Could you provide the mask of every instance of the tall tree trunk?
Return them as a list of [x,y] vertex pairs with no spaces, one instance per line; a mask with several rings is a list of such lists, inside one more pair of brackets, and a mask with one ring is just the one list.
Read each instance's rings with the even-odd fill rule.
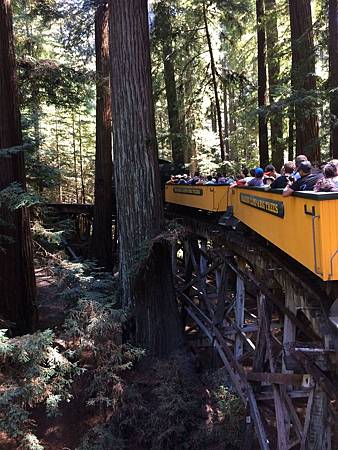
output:
[[95,16],[95,36],[96,58],[96,74],[97,78],[96,85],[96,148],[95,171],[95,198],[93,228],[92,247],[92,254],[102,266],[109,270],[113,267],[112,250],[112,224],[113,202],[113,191],[112,178],[113,174],[112,153],[111,128],[111,107],[110,90],[109,35],[109,10],[107,5],[102,5],[97,8]]
[[230,148],[229,159],[230,161],[234,161],[239,158],[238,157],[238,150],[236,144],[235,134],[237,130],[237,124],[235,114],[235,108],[236,110],[235,101],[235,93],[233,85],[229,85],[228,97],[229,97],[229,133],[229,142]]
[[333,158],[338,158],[338,0],[329,0],[329,58],[330,62],[329,75],[329,85],[331,90],[330,103],[330,108],[332,124],[331,131],[331,154]]
[[291,31],[292,61],[292,84],[294,95],[298,98],[295,103],[296,133],[296,150],[297,154],[304,154],[313,162],[319,162],[321,158],[319,140],[319,126],[318,119],[311,97],[316,89],[315,66],[315,56],[314,41],[312,25],[311,0],[289,0],[289,4]]
[[111,84],[114,166],[116,184],[120,261],[120,271],[122,283],[123,303],[133,308],[136,324],[136,342],[147,350],[151,354],[163,356],[175,350],[182,340],[182,335],[172,278],[169,246],[157,238],[163,228],[164,220],[157,151],[151,77],[150,48],[148,29],[147,0],[111,0]]
[[170,133],[170,138],[172,150],[172,156],[174,163],[181,165],[184,164],[184,148],[183,129],[180,118],[180,111],[177,92],[177,88],[175,76],[174,54],[173,43],[173,34],[171,25],[170,6],[167,2],[167,0],[161,0],[155,8],[157,33],[160,39],[162,50],[162,55],[164,70],[164,75],[166,95]]
[[211,123],[212,127],[212,131],[215,133],[217,133],[218,128],[217,125],[217,114],[214,102],[212,101],[211,100],[210,109]]
[[271,129],[271,158],[274,165],[278,170],[283,166],[284,162],[283,126],[283,118],[280,110],[275,107],[276,93],[279,85],[280,69],[280,58],[278,52],[278,45],[279,41],[278,36],[278,26],[276,6],[276,0],[265,0],[266,14],[266,34],[269,83],[269,99],[271,111],[270,125]]
[[294,134],[295,118],[294,107],[291,105],[288,110],[288,128],[289,126],[288,133],[288,159],[289,161],[293,161],[295,156],[294,151]]
[[223,90],[223,94],[224,114],[224,131],[225,147],[226,153],[228,157],[230,161],[230,152],[229,131],[229,124],[228,103],[228,88],[226,84],[224,84]]
[[79,134],[79,152],[80,172],[81,189],[81,193],[82,203],[85,204],[86,203],[85,194],[85,184],[84,180],[83,163],[82,141],[82,128],[81,115],[79,114],[78,122]]
[[[189,171],[192,176],[196,173],[197,169],[197,165],[196,142],[194,137],[195,123],[194,109],[190,106],[188,101],[183,110],[187,112],[185,113],[186,135],[187,147],[188,153]],[[185,96],[188,100],[192,95],[192,79],[193,73],[191,68],[187,70],[185,82]]]
[[[0,212],[0,297],[0,319],[13,323],[13,332],[21,334],[31,332],[35,326],[37,315],[35,303],[35,280],[32,250],[32,244],[29,221],[29,215],[26,207],[14,212],[3,207]],[[6,188],[12,183],[18,183],[26,190],[25,179],[24,157],[22,150],[5,157],[1,149],[22,145],[20,117],[18,101],[15,55],[14,51],[12,17],[10,0],[0,0],[0,136],[0,190]],[[7,325],[1,324],[2,328]],[[5,239],[10,237],[10,241]]]
[[264,168],[269,162],[268,138],[268,134],[266,112],[267,90],[267,80],[266,57],[266,38],[264,20],[265,22],[264,4],[264,0],[256,0],[257,35],[258,54],[258,102],[259,124],[259,149],[260,165]]
[[76,203],[79,203],[78,181],[77,164],[76,145],[76,141],[75,122],[75,115],[73,111],[72,116],[72,134],[73,154],[73,161],[74,165],[73,169],[74,171],[75,187],[76,199]]
[[204,0],[203,2],[203,14],[204,24],[208,46],[212,76],[213,87],[214,91],[215,99],[215,106],[217,117],[218,130],[219,136],[221,158],[223,162],[226,159],[222,128],[222,118],[219,99],[216,72],[216,68],[213,51],[209,29],[207,14],[207,10],[206,5]]
[[[60,172],[61,169],[61,158],[60,153],[59,138],[58,119],[57,117],[55,125],[55,139],[56,153],[56,157],[57,167]],[[60,178],[60,183],[58,187],[58,200],[61,204],[62,202],[62,185],[61,180]]]

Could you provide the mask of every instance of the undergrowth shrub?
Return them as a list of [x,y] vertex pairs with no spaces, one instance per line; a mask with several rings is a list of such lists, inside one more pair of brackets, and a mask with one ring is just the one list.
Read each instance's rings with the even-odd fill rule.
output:
[[198,448],[195,441],[191,446],[191,436],[198,424],[198,413],[200,409],[200,399],[192,394],[194,388],[186,379],[183,383],[181,370],[174,358],[168,361],[151,361],[140,369],[140,378],[123,380],[123,390],[120,400],[111,414],[110,419],[105,427],[100,427],[91,431],[84,439],[80,447],[81,450],[88,450],[94,448],[98,450],[119,448],[119,450],[136,448],[143,449],[163,449]]
[[70,401],[72,396],[70,389],[73,377],[80,373],[81,369],[74,363],[69,360],[66,355],[60,352],[54,340],[55,336],[51,330],[20,337],[10,338],[5,335],[6,330],[0,330],[0,367],[1,375],[0,410],[0,430],[10,437],[14,439],[25,448],[36,450],[42,448],[33,432],[34,426],[29,413],[30,409],[39,404],[44,404],[46,408],[46,414],[50,416],[57,413],[59,402],[64,401]]
[[237,395],[230,391],[228,387],[221,384],[217,386],[214,385],[210,390],[212,410],[210,425],[208,432],[205,437],[205,443],[207,448],[212,447],[214,443],[221,442],[226,450],[236,450],[242,448],[242,440],[244,435],[245,423],[245,408],[242,401]]
[[145,362],[135,371],[132,379],[124,380],[123,392],[106,425],[91,430],[85,437],[78,450],[107,450],[111,449],[128,450],[142,449],[153,450],[197,450],[212,449],[233,450],[241,448],[241,439],[244,421],[244,409],[239,399],[223,386],[211,387],[209,391],[205,385],[199,382],[196,375],[184,369],[180,358],[173,357],[168,361],[151,361],[144,367]]
[[[15,182],[4,188],[0,190],[0,208],[10,211],[15,211],[21,208],[31,206],[39,202],[38,197],[29,193],[22,189],[21,185]],[[0,252],[6,252],[6,248],[13,243],[13,222],[9,219],[5,220],[2,218],[0,218],[0,224],[2,231],[0,234]],[[4,151],[0,149],[0,156]],[[18,150],[13,149],[14,153]],[[9,154],[11,151],[9,148]]]
[[99,272],[92,262],[72,263],[57,257],[50,268],[62,289],[59,296],[67,299],[70,306],[63,328],[56,334],[50,330],[14,338],[6,337],[6,330],[0,331],[0,431],[17,442],[17,447],[32,450],[42,450],[43,446],[34,432],[35,425],[30,416],[30,412],[34,407],[44,405],[46,414],[50,416],[60,413],[60,407],[63,402],[71,402],[73,394],[72,383],[81,376],[86,376],[86,389],[81,394],[88,406],[100,407],[104,411],[117,405],[123,391],[121,374],[129,370],[138,359],[143,355],[143,351],[121,342],[122,324],[126,317],[126,312],[119,308],[117,300],[118,284],[111,274]]

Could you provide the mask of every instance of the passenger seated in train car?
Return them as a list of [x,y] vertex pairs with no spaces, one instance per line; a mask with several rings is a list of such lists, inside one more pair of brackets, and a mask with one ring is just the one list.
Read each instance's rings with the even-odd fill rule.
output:
[[264,187],[268,188],[268,187],[272,186],[271,185],[275,180],[276,179],[272,176],[264,176],[263,179]]
[[234,182],[233,186],[237,186],[235,185],[242,186],[247,185],[248,182],[255,178],[255,169],[250,169],[249,173],[247,176],[236,181],[234,179]]
[[338,177],[337,168],[334,164],[330,163],[329,163],[324,166],[323,172],[325,176],[320,179],[319,179],[314,187],[314,191],[317,192],[337,192],[338,190]]
[[264,173],[263,169],[259,167],[258,166],[255,170],[255,177],[247,183],[247,186],[258,187],[264,187],[264,183],[263,179]]
[[296,166],[294,171],[292,175],[292,176],[296,182],[297,179],[300,179],[301,177],[299,173],[299,167],[302,162],[308,161],[308,157],[307,159],[306,155],[298,155],[295,159],[295,166]]
[[273,177],[271,178],[275,179],[280,176],[279,172],[278,174],[275,168],[272,164],[268,164],[265,168],[264,173],[264,178],[267,177]]
[[241,178],[243,178],[243,179],[249,176],[249,169],[247,167],[243,167],[241,173]]
[[319,179],[323,177],[323,173],[314,173],[311,163],[308,161],[303,161],[299,166],[298,170],[300,178],[295,181],[291,184],[289,184],[284,188],[283,192],[283,196],[287,197],[293,195],[294,192],[299,191],[313,191],[316,184]]
[[200,176],[199,172],[195,172],[194,176],[187,181],[187,184],[194,185],[199,181],[200,177]]
[[230,176],[226,176],[225,172],[224,174],[222,174],[218,173],[216,179],[217,183],[215,184],[220,185],[225,185],[229,186],[235,183],[235,182],[234,178]]
[[182,175],[178,183],[179,184],[188,184],[188,176],[189,175],[185,174],[183,175]]
[[199,180],[194,184],[199,185],[204,185],[206,181],[206,179],[202,174],[199,178]]
[[227,183],[227,178],[224,174],[218,173],[217,172],[216,178],[217,184],[222,185],[226,185]]
[[216,183],[215,184],[216,180],[210,175],[209,174],[206,178],[206,179],[204,183],[206,185],[215,185]]
[[166,183],[167,184],[175,184],[175,176],[173,175],[171,175],[170,178]]
[[295,169],[295,165],[292,161],[288,161],[290,162],[285,163],[281,170],[281,175],[275,179],[271,185],[270,184],[271,189],[284,189],[290,181],[294,181],[292,179],[292,174],[294,173]]
[[329,162],[329,163],[334,165],[336,168],[338,173],[338,159],[334,159]]

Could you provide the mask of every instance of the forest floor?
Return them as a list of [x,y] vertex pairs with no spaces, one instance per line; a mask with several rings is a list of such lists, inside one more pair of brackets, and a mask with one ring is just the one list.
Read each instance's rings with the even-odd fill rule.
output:
[[[76,378],[72,386],[72,399],[69,403],[63,402],[56,417],[47,417],[45,405],[39,405],[31,409],[31,417],[35,423],[34,432],[45,450],[92,450],[96,449],[133,450],[168,450],[193,449],[228,450],[240,448],[240,435],[244,413],[238,399],[225,388],[220,380],[225,377],[223,369],[209,371],[202,369],[200,361],[196,370],[196,359],[210,363],[210,354],[206,359],[202,353],[196,357],[184,350],[165,362],[145,357],[135,364],[131,370],[123,370],[115,383],[111,387],[111,400],[104,407],[99,404],[88,405],[88,387],[98,375],[95,360],[92,353],[83,352],[80,364],[86,368],[85,372]],[[64,289],[63,283],[48,271],[39,269],[36,274],[37,283],[39,318],[39,330],[52,329],[62,342],[63,325],[70,306],[69,301],[59,295]],[[0,449],[8,450],[24,448],[0,433]]]

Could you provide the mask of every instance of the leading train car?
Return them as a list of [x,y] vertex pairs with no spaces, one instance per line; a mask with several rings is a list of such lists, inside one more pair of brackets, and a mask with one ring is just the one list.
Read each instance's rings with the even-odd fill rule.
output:
[[166,203],[169,203],[188,207],[206,211],[213,213],[225,213],[230,205],[229,200],[230,194],[230,190],[229,186],[223,185],[195,185],[165,184],[165,199]]
[[236,187],[231,190],[231,201],[234,216],[240,221],[275,245],[325,281],[338,281],[338,193],[295,192],[292,197],[282,197],[282,190],[275,190],[267,191],[261,188],[245,187]]

